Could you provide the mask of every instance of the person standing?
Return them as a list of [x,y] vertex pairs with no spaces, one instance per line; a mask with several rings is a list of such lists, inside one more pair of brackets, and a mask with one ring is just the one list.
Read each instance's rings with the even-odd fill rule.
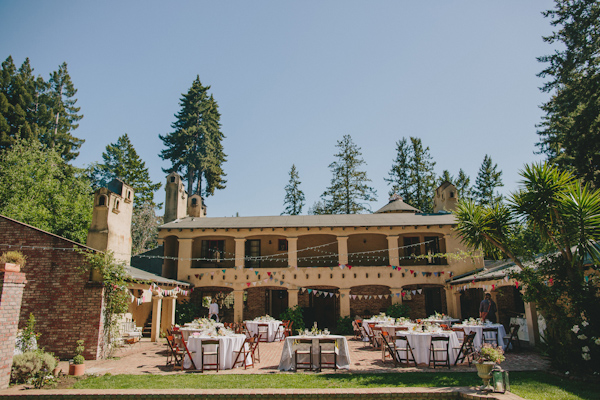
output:
[[486,319],[493,323],[496,323],[496,314],[497,310],[495,302],[492,299],[490,293],[486,293],[484,298],[481,302],[479,308],[480,319],[485,322]]
[[211,318],[216,321],[219,322],[219,307],[215,298],[214,300],[213,298],[212,302],[209,307],[209,318]]

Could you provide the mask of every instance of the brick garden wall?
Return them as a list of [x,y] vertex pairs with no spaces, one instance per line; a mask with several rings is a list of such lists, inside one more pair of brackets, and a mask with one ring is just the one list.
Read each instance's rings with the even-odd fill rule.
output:
[[[359,286],[351,288],[350,295],[359,295],[372,296],[374,297],[358,299],[358,297],[354,299],[350,298],[350,315],[353,319],[357,315],[364,317],[368,317],[372,315],[376,315],[387,310],[387,308],[391,306],[392,302],[390,289],[386,286],[378,286],[370,285],[368,286]],[[379,298],[379,295],[389,295],[387,299],[385,297]]]
[[14,351],[23,292],[24,286],[26,282],[24,273],[20,272],[0,272],[0,325],[3,329],[0,329],[0,389],[4,389],[8,387],[10,380],[12,363]]
[[0,251],[19,250],[27,257],[27,264],[20,270],[26,274],[28,281],[24,289],[19,324],[21,329],[26,325],[30,312],[36,317],[36,331],[40,333],[39,346],[61,358],[72,358],[77,340],[83,339],[85,347],[84,358],[95,359],[101,356],[103,289],[102,284],[89,282],[88,278],[77,271],[77,267],[84,265],[84,257],[76,252],[60,250],[19,248],[19,246],[30,246],[52,248],[73,248],[76,243],[4,217],[0,215]]

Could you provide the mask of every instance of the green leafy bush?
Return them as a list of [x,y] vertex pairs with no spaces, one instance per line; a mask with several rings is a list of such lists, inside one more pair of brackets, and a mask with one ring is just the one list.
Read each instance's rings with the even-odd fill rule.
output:
[[76,355],[73,358],[73,364],[84,364],[85,360],[85,359],[82,354],[85,351],[84,342],[83,340],[78,340],[77,342],[77,346],[75,351]]
[[292,329],[295,331],[298,329],[304,330],[305,326],[302,308],[298,305],[291,308],[287,308],[280,316],[280,320],[288,320],[293,321]]
[[398,303],[394,304],[392,304],[386,311],[386,315],[390,317],[397,318],[405,317],[409,317],[410,312],[410,308],[406,305]]
[[344,316],[346,317],[340,317],[337,322],[337,333],[343,335],[349,335],[353,334],[354,330],[352,325],[352,321],[354,321],[348,316]]
[[183,301],[177,304],[175,318],[177,324],[182,325],[186,323],[192,322],[195,318],[199,317],[204,311],[202,305],[195,302],[187,301]]
[[26,383],[31,380],[38,378],[41,375],[50,375],[57,365],[57,361],[53,355],[53,354],[38,350],[30,351],[14,356],[11,374],[11,380],[15,383]]

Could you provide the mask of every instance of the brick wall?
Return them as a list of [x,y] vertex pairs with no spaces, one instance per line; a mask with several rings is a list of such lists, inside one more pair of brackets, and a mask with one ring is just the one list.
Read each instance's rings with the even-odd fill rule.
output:
[[519,292],[514,286],[504,286],[496,289],[497,294],[496,296],[496,300],[498,311],[498,322],[504,325],[508,333],[508,329],[510,325],[510,318],[515,317],[519,315],[524,314],[525,310],[523,301]]
[[[103,323],[102,319],[103,295],[102,284],[89,282],[89,277],[78,272],[77,268],[85,263],[84,257],[74,251],[52,250],[58,248],[72,248],[78,244],[68,240],[37,229],[0,215],[0,251],[18,250],[27,256],[27,264],[20,270],[26,274],[28,281],[24,289],[19,322],[19,328],[24,328],[31,312],[36,317],[36,331],[40,333],[39,346],[61,358],[71,358],[74,354],[77,340],[83,339],[85,348],[84,357],[88,359],[97,359],[102,354],[101,341]],[[45,247],[49,249],[26,249],[19,246]]]
[[[350,298],[350,316],[353,317],[357,315],[364,317],[368,317],[372,315],[376,315],[381,312],[385,312],[392,303],[390,288],[386,286],[374,286],[359,286],[351,288],[350,295],[357,295],[374,296],[371,298],[365,298],[359,299],[358,297],[354,299]],[[383,295],[389,295],[387,300]],[[383,296],[380,300],[379,295]]]
[[0,389],[4,389],[8,387],[10,380],[11,370],[21,305],[24,286],[26,282],[24,273],[20,272],[0,272],[0,326],[3,326],[0,330]]

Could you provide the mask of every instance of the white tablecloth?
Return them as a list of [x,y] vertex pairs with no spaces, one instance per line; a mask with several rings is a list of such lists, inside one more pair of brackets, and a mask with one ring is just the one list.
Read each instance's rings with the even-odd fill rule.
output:
[[[460,346],[456,333],[452,331],[444,331],[437,333],[426,333],[420,332],[409,331],[405,332],[398,332],[399,335],[406,335],[409,343],[411,345],[417,364],[429,364],[429,359],[430,345],[432,336],[446,336],[450,338],[448,344],[449,348],[450,364],[454,363],[458,354],[458,350],[453,350],[453,348],[459,348]],[[436,348],[443,348],[442,343],[436,343]],[[437,353],[437,359],[439,360],[443,359],[441,355]],[[395,345],[400,346],[404,343],[397,341]],[[405,352],[400,354],[403,358],[406,356]]]
[[[298,339],[312,339],[313,361],[313,368],[317,368],[319,363],[319,339],[336,339],[338,352],[337,357],[337,367],[341,369],[349,369],[350,363],[350,354],[346,338],[344,336],[334,335],[330,335],[326,336],[290,336],[286,338],[283,349],[278,369],[286,371],[293,370],[294,368],[294,352],[299,344],[294,344],[294,341]],[[302,362],[309,361],[302,358]]]
[[[369,324],[371,323],[376,325],[380,325],[391,324],[395,322],[395,319],[390,317],[390,318],[383,319],[379,318],[375,319],[363,319],[362,324],[363,327],[367,333],[372,334],[372,333],[368,325]],[[369,341],[369,339],[367,338],[363,338],[363,341]]]
[[[476,349],[481,348],[483,342],[483,338],[482,334],[483,332],[483,328],[498,328],[498,346],[504,348],[504,343],[503,338],[506,334],[505,327],[501,324],[492,324],[487,326],[479,325],[470,325],[458,324],[453,326],[464,329],[467,334],[472,332],[476,332],[476,335],[474,339],[474,345]],[[486,333],[486,338],[493,339],[494,333]]]
[[259,321],[245,321],[246,326],[251,335],[253,336],[258,333],[258,324],[268,324],[268,342],[272,342],[275,341],[276,334],[277,330],[282,323],[282,321],[274,320],[276,321],[267,321],[263,322]]
[[[191,335],[186,343],[191,353],[193,350],[192,356],[197,369],[202,368],[201,345],[203,340],[219,340],[219,369],[230,369],[233,367],[233,363],[237,354],[233,352],[239,351],[247,336],[240,334],[235,334],[230,336],[208,337],[210,336],[197,336]],[[191,362],[186,354],[184,361],[184,368],[191,368]],[[206,346],[206,351],[216,351],[215,346]],[[209,363],[214,363],[214,359],[208,358]],[[250,358],[250,354],[248,354],[248,358]]]
[[422,322],[426,322],[438,324],[444,324],[449,326],[461,321],[458,319],[451,318],[449,319],[426,319],[422,320]]

